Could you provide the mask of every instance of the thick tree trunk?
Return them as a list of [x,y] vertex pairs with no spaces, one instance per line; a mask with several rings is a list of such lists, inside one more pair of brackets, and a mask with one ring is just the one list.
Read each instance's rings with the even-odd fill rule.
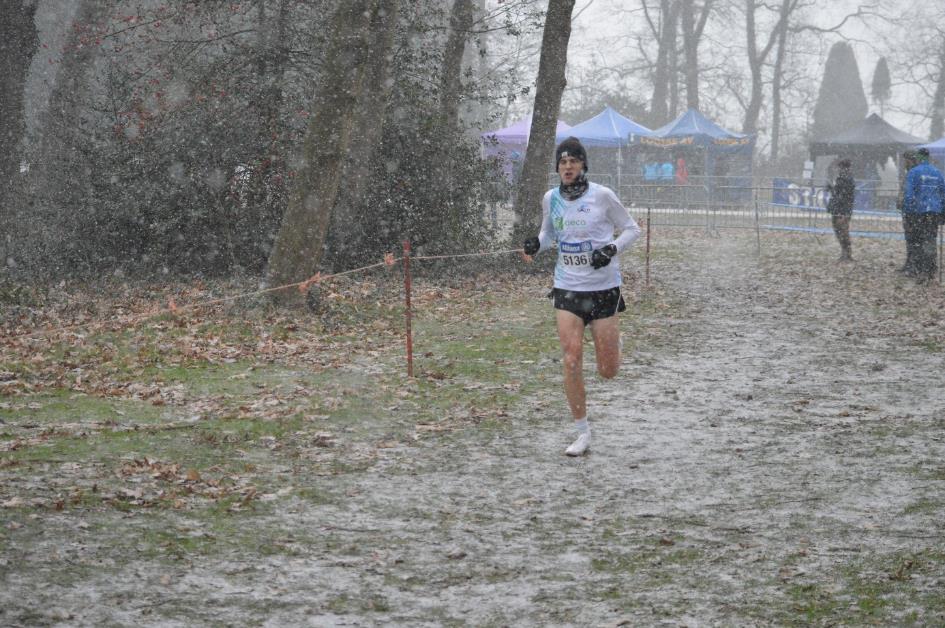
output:
[[341,188],[332,213],[325,250],[331,251],[331,265],[342,269],[349,268],[360,259],[351,245],[359,242],[375,224],[374,208],[366,207],[364,201],[371,183],[371,172],[375,154],[382,141],[391,86],[389,78],[393,60],[393,43],[399,11],[399,0],[375,0],[379,8],[373,15],[370,27],[370,38],[366,45],[369,63],[366,76],[366,89],[360,96],[358,121],[353,131],[343,176],[345,184]]
[[12,211],[8,206],[12,182],[19,178],[21,156],[19,145],[25,126],[24,89],[31,61],[38,47],[38,36],[34,23],[35,4],[17,0],[0,0],[0,52],[0,148],[0,218],[10,217]]
[[566,84],[565,72],[567,63],[567,53],[571,30],[571,17],[576,0],[550,0],[544,27],[536,89],[534,108],[525,160],[514,203],[515,223],[512,237],[517,241],[537,234],[541,215],[541,200],[547,187],[548,166],[553,157],[557,122],[562,94]]
[[[313,275],[320,266],[328,232],[343,183],[348,191],[346,198],[356,197],[366,184],[366,175],[383,127],[387,80],[393,36],[397,21],[398,4],[396,0],[351,0],[340,4],[333,17],[331,27],[332,37],[325,59],[326,72],[318,88],[303,148],[303,163],[296,174],[293,191],[269,261],[266,283],[273,287],[299,282]],[[301,302],[300,294],[295,288],[274,293],[274,299],[285,304]]]

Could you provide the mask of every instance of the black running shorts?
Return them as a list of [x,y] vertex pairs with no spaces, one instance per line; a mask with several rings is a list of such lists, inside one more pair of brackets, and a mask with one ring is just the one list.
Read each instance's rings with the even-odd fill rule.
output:
[[626,310],[626,306],[618,287],[605,290],[581,292],[555,288],[551,292],[555,309],[564,310],[572,313],[583,319],[585,325],[596,319],[608,318]]

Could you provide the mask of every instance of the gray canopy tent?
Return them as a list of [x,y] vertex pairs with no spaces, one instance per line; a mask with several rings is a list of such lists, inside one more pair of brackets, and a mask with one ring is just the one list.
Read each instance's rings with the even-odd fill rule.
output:
[[[839,158],[848,158],[852,163],[853,174],[857,182],[854,206],[856,210],[883,209],[893,209],[898,190],[889,184],[882,186],[880,174],[888,160],[892,159],[899,173],[902,167],[902,153],[923,143],[922,139],[905,132],[891,125],[874,112],[859,123],[833,136],[812,142],[810,146],[811,159],[815,161],[817,174],[814,179],[821,179],[825,185],[831,183],[835,175],[832,166]],[[822,168],[829,161],[829,166]]]
[[898,168],[902,152],[926,141],[907,133],[891,125],[878,115],[873,113],[860,123],[842,132],[830,137],[811,142],[810,147],[811,158],[831,156],[849,158],[853,163],[854,174],[855,178],[872,179],[875,175],[875,166],[884,164],[888,158],[893,158]]

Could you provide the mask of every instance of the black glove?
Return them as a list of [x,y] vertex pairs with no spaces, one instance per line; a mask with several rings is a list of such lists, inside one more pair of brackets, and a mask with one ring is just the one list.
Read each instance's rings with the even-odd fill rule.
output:
[[540,247],[540,241],[538,237],[532,237],[525,240],[523,244],[523,250],[525,254],[529,256],[533,256],[539,251]]
[[617,252],[616,246],[614,244],[610,244],[598,249],[593,250],[591,260],[591,264],[594,269],[599,269],[605,267],[610,263],[612,258]]

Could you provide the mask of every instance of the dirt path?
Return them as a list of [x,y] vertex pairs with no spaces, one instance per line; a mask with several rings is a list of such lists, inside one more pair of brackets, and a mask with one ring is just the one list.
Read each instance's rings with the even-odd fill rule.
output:
[[[945,623],[945,446],[942,348],[943,329],[941,287],[917,287],[891,276],[888,261],[860,262],[826,278],[815,267],[831,258],[832,250],[811,240],[781,238],[756,259],[752,239],[689,239],[658,258],[653,274],[663,297],[683,303],[678,318],[652,317],[646,343],[634,342],[617,380],[602,383],[591,377],[589,396],[595,443],[591,455],[575,460],[560,455],[570,438],[560,391],[523,409],[498,428],[470,428],[383,450],[381,459],[363,473],[337,474],[325,504],[293,498],[269,524],[270,539],[295,550],[249,561],[237,555],[189,563],[154,585],[155,570],[141,562],[88,573],[81,588],[57,590],[63,608],[85,607],[79,623],[187,625],[509,625],[637,626],[939,624]],[[889,258],[889,244],[863,244],[863,257]],[[921,300],[905,330],[895,323],[911,300]],[[558,369],[550,355],[539,368]],[[89,609],[97,595],[108,603]],[[310,478],[314,491],[326,480]]]

